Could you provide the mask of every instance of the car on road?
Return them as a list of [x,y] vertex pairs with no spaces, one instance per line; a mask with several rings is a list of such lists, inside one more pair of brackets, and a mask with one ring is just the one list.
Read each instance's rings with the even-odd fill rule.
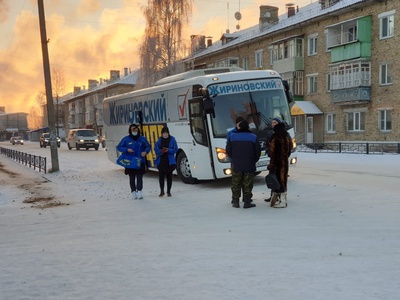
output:
[[12,143],[12,145],[18,144],[23,145],[24,143],[24,139],[23,141],[22,137],[18,136],[13,136],[12,138],[11,136],[10,143]]
[[76,150],[81,150],[79,149],[83,148],[87,150],[90,148],[94,148],[97,151],[99,148],[99,138],[95,131],[92,129],[71,129],[68,133],[67,141],[68,149],[71,150],[72,148],[76,148]]
[[[46,146],[50,146],[50,133],[42,133],[41,137],[40,138],[40,147],[42,148],[46,148]],[[61,139],[58,137],[56,138],[57,146],[59,149],[60,147]]]

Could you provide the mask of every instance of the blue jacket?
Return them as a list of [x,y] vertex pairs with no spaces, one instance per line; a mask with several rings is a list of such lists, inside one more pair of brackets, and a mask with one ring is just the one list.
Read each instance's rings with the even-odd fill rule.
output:
[[236,172],[250,173],[256,171],[256,164],[260,157],[261,153],[261,147],[257,136],[249,131],[240,131],[232,132],[228,140],[226,150],[227,155],[231,158],[233,171]]
[[[123,138],[117,146],[117,150],[122,153],[126,153],[127,157],[131,156],[132,158],[135,157],[141,158],[142,162],[146,163],[146,157],[141,157],[141,152],[146,152],[147,155],[150,152],[151,148],[151,146],[147,140],[144,136],[140,136],[136,141],[129,135]],[[135,151],[132,153],[126,150],[131,149]]]
[[[171,165],[176,164],[176,160],[175,155],[177,153],[178,149],[177,143],[175,138],[174,137],[170,135],[170,140],[168,148],[168,156],[169,164]],[[162,137],[160,137],[156,143],[154,147],[154,150],[157,156],[155,161],[154,162],[155,165],[159,165],[161,159],[162,151],[161,145]]]

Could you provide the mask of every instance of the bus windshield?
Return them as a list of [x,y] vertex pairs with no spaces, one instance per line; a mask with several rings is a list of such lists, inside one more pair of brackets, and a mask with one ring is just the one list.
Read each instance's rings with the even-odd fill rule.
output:
[[226,137],[228,131],[234,128],[235,124],[235,120],[237,116],[241,116],[248,121],[250,128],[253,132],[264,130],[271,127],[271,122],[274,117],[279,117],[290,127],[291,123],[289,109],[286,97],[284,91],[281,89],[273,89],[275,90],[261,91],[245,91],[241,93],[219,95],[213,98],[215,115],[215,118],[211,118],[214,137]]

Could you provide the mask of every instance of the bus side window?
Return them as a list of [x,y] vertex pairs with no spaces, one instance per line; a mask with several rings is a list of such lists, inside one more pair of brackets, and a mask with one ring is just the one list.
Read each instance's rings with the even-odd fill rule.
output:
[[190,100],[189,103],[190,123],[190,127],[192,135],[193,136],[196,143],[206,146],[208,146],[205,127],[203,116],[203,112],[201,104],[201,100],[200,99],[198,100]]

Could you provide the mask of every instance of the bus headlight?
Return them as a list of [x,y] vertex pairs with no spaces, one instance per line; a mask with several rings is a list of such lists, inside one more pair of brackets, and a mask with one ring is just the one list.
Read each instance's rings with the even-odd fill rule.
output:
[[228,169],[224,169],[224,174],[227,175],[231,175],[232,173],[232,171],[229,167]]
[[216,148],[217,156],[219,162],[224,163],[229,163],[230,161],[230,159],[226,153],[226,150],[222,148]]
[[294,138],[292,138],[293,150],[295,150],[297,146],[296,139]]

